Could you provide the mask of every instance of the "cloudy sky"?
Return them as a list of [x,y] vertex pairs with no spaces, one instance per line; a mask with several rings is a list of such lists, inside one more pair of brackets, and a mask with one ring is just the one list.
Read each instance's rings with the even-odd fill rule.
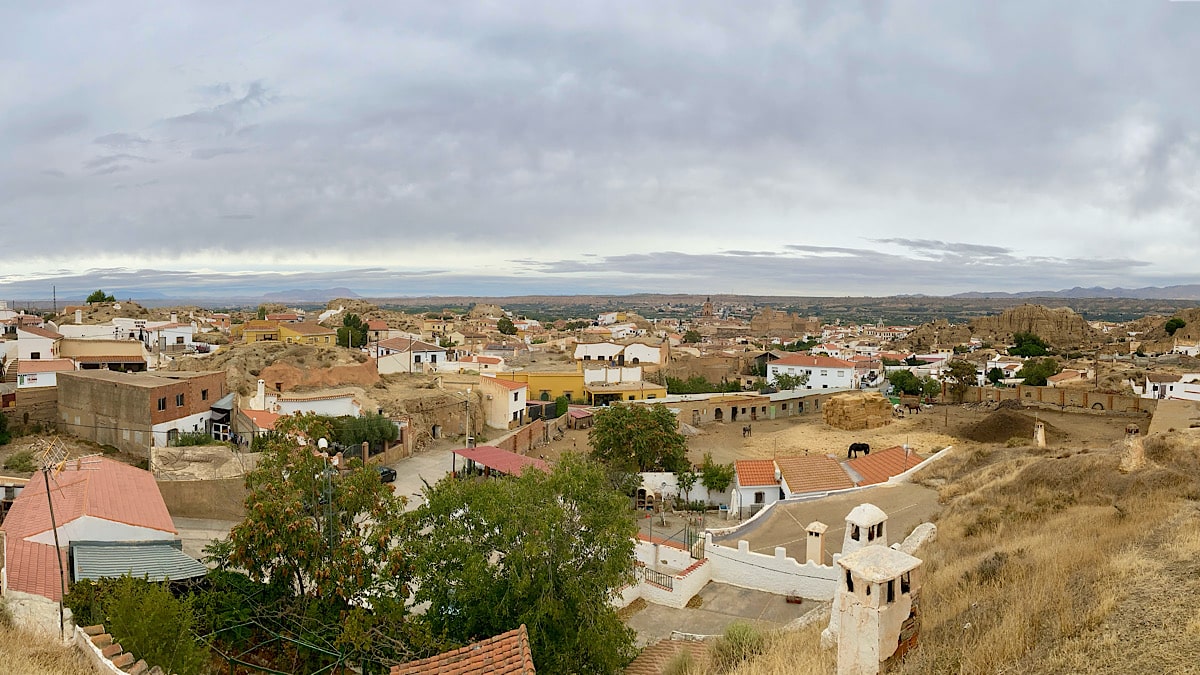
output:
[[49,297],[97,287],[192,296],[343,286],[365,295],[486,294],[660,291],[837,295],[1161,285],[1200,282],[1200,2],[726,2],[457,2],[147,1],[5,3],[0,36],[0,298]]

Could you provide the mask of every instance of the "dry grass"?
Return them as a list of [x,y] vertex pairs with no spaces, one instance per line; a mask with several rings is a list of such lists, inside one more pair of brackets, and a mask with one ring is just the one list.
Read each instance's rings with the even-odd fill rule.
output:
[[823,621],[810,624],[798,630],[776,632],[768,634],[769,646],[762,654],[749,660],[740,666],[730,671],[730,675],[830,675],[836,670],[836,650],[824,650],[820,648],[820,634],[828,622]]
[[64,645],[50,638],[30,634],[8,626],[0,626],[0,673],[9,673],[27,675],[100,675],[82,653],[69,646]]

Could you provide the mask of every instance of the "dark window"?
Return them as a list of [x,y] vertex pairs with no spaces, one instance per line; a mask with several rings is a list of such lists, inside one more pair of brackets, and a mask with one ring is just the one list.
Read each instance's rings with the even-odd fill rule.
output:
[[886,602],[891,603],[895,601],[895,580],[889,580],[886,585]]
[[756,492],[754,497],[755,501],[755,504],[761,504],[765,502],[765,493],[761,491]]
[[911,590],[911,573],[907,572],[901,576],[901,594],[908,594]]
[[166,409],[167,401],[166,397],[160,397],[157,402],[157,407],[158,411],[165,411]]
[[854,592],[854,586],[851,571],[846,569],[845,575],[846,587],[848,592]]
[[201,394],[201,400],[203,401],[207,401],[208,399],[209,391],[206,389],[202,389]]
[[415,355],[414,360],[415,363],[421,363],[421,357],[418,353],[418,355]]
[[860,528],[856,525],[852,525],[851,530],[851,538],[855,541],[860,541]]
[[181,393],[176,395],[175,399],[175,403],[176,407],[182,407],[184,404],[184,394]]
[[513,401],[515,402],[519,400],[519,392],[514,392],[513,397]]
[[35,360],[39,360],[40,358],[40,352],[31,352],[31,359]]

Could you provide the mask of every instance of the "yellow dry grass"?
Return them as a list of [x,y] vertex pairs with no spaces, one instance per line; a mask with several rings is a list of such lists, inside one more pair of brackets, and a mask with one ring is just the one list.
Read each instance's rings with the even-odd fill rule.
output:
[[0,625],[0,673],[9,673],[27,675],[100,675],[82,653],[51,638],[31,634],[12,627]]

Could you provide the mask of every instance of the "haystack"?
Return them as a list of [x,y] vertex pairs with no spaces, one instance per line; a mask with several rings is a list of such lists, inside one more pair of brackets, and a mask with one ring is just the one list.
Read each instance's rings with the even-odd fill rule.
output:
[[832,397],[824,404],[824,420],[826,424],[844,430],[856,430],[877,428],[890,424],[892,417],[892,406],[889,400],[877,392],[839,394]]

